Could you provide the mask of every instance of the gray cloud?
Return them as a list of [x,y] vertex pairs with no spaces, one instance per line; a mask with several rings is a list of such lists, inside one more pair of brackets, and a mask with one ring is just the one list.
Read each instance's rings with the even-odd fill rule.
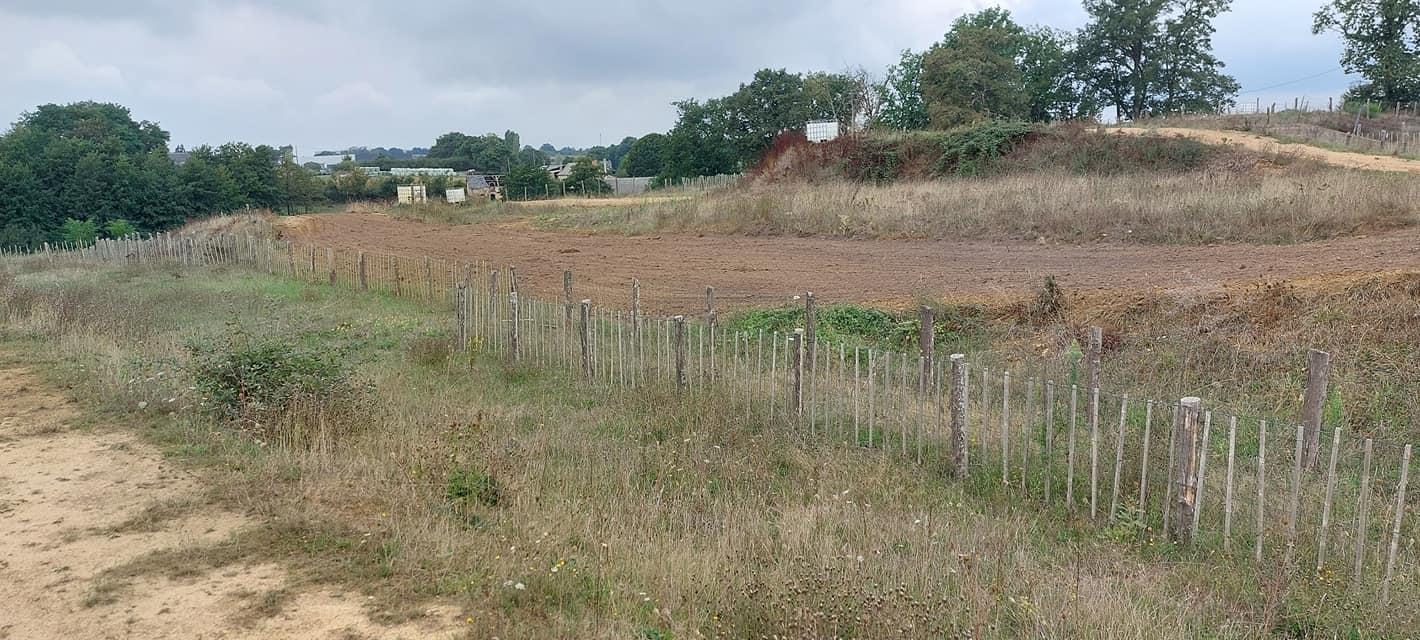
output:
[[[518,130],[526,143],[589,145],[667,128],[673,120],[672,100],[724,95],[761,67],[830,71],[860,65],[879,74],[900,49],[928,47],[960,13],[998,3],[981,0],[794,0],[770,3],[741,0],[695,4],[623,0],[589,3],[512,1],[394,3],[359,0],[213,2],[12,0],[0,8],[0,55],[15,62],[0,69],[0,119],[8,121],[37,104],[85,99],[112,100],[131,106],[137,117],[159,121],[173,133],[174,144],[218,143],[234,139],[300,146],[303,150],[350,145],[423,146],[445,131],[481,132]],[[1219,22],[1218,51],[1247,89],[1334,69],[1338,45],[1333,38],[1309,36],[1311,7],[1299,7],[1294,0],[1247,0]],[[1075,29],[1085,20],[1075,1],[1005,0],[1021,21]],[[1302,93],[1335,95],[1346,82],[1337,74],[1259,94],[1266,101]]]

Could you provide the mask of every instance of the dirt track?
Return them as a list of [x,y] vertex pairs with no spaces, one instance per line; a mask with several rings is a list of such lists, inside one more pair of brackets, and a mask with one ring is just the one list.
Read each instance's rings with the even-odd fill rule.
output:
[[[232,565],[208,572],[195,565],[187,578],[139,576],[131,587],[100,599],[92,597],[103,571],[156,551],[193,548],[219,543],[240,530],[261,525],[237,513],[205,509],[151,526],[129,527],[123,524],[142,517],[147,507],[202,499],[198,478],[170,466],[158,452],[127,429],[76,427],[80,413],[71,401],[49,389],[29,371],[0,355],[0,489],[0,617],[0,639],[221,638],[436,638],[453,636],[453,610],[441,610],[423,619],[395,627],[378,626],[366,617],[366,597],[333,589],[291,588],[285,568],[273,563]],[[292,592],[276,609],[246,621],[242,614],[268,594]]]
[[1284,143],[1274,138],[1247,132],[1204,129],[1159,127],[1149,128],[1132,128],[1126,127],[1112,130],[1121,135],[1148,135],[1181,136],[1209,144],[1238,145],[1255,151],[1284,153],[1319,161],[1334,166],[1375,171],[1420,173],[1420,161],[1412,160],[1392,156],[1375,155],[1345,151],[1337,151],[1300,143]]
[[644,305],[656,311],[692,313],[701,308],[705,286],[713,286],[725,306],[777,305],[804,291],[813,291],[826,303],[849,301],[899,305],[923,296],[950,299],[1013,297],[1038,288],[1045,276],[1052,275],[1069,290],[1087,292],[1162,290],[1184,293],[1209,291],[1231,283],[1297,279],[1420,267],[1420,230],[1288,246],[1227,245],[1199,247],[1120,245],[1047,246],[1029,243],[665,235],[636,237],[531,230],[522,222],[455,226],[397,220],[379,214],[328,214],[283,220],[288,235],[298,241],[388,253],[517,265],[522,283],[541,296],[561,296],[561,270],[574,270],[578,296],[621,307],[633,276],[642,281]]

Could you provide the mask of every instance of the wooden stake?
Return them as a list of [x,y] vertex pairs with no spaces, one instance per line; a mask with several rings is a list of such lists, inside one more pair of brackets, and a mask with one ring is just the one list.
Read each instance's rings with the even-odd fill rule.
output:
[[1308,354],[1307,382],[1302,413],[1302,422],[1305,427],[1305,465],[1308,470],[1316,468],[1319,452],[1319,438],[1324,408],[1328,391],[1330,367],[1330,353],[1311,348]]
[[1191,537],[1197,539],[1201,515],[1205,506],[1204,497],[1208,456],[1210,447],[1211,429],[1211,411],[1206,411],[1204,415],[1203,427],[1199,450],[1196,504],[1191,525]]
[[519,295],[516,269],[511,264],[508,268],[509,280],[509,298],[510,314],[512,322],[510,330],[510,346],[512,359],[516,362],[520,357],[520,340],[521,308],[519,302]]
[[967,396],[968,380],[964,354],[957,353],[950,356],[952,382],[950,396],[950,445],[951,467],[957,478],[965,478],[967,473],[966,458]]
[[1003,486],[1009,485],[1009,463],[1010,459],[1009,450],[1010,388],[1011,374],[1007,371],[1002,374],[1003,388],[1001,410],[1001,444],[1002,462],[1001,466]]
[[1261,563],[1265,531],[1265,521],[1266,451],[1266,443],[1267,423],[1263,419],[1259,424],[1258,438],[1257,487],[1256,514],[1256,537],[1254,543],[1254,559],[1255,563]]
[[1335,428],[1333,434],[1333,440],[1330,453],[1322,517],[1318,533],[1318,554],[1316,568],[1318,574],[1323,570],[1327,553],[1327,542],[1332,505],[1336,480],[1336,470],[1341,432],[1341,428]]
[[361,251],[357,253],[357,268],[358,284],[359,290],[363,292],[368,290],[365,253]]
[[1368,535],[1368,516],[1373,446],[1373,441],[1370,437],[1364,441],[1363,454],[1363,462],[1360,494],[1358,500],[1356,541],[1354,553],[1354,566],[1352,578],[1353,583],[1359,583],[1364,563],[1364,553]]
[[1099,411],[1100,407],[1098,386],[1092,386],[1090,390],[1090,413],[1089,417],[1090,439],[1090,512],[1091,518],[1097,518],[1099,473],[1098,464],[1099,442]]
[[1147,520],[1147,502],[1148,470],[1150,454],[1152,418],[1154,400],[1146,400],[1146,413],[1141,454],[1141,466],[1138,510],[1141,519]]
[[806,368],[810,371],[816,370],[817,364],[817,342],[816,299],[814,293],[810,291],[805,293],[805,309],[804,344],[805,352],[807,357]]
[[1112,485],[1111,503],[1109,513],[1110,521],[1115,521],[1119,509],[1120,487],[1124,453],[1125,428],[1126,424],[1129,397],[1126,393],[1121,399],[1116,445],[1116,452]]
[[1072,512],[1075,508],[1074,490],[1075,450],[1078,401],[1078,385],[1072,385],[1070,400],[1070,420],[1068,434],[1067,463],[1067,477],[1066,496],[1067,506]]
[[570,325],[573,319],[573,274],[571,270],[563,270],[564,315],[566,323]]
[[590,334],[589,330],[591,299],[583,299],[580,304],[580,313],[578,330],[579,334],[581,357],[581,366],[584,376],[592,378],[592,364]]
[[922,366],[919,378],[919,392],[925,394],[930,387],[934,363],[935,338],[934,325],[934,312],[931,307],[924,305],[919,309],[920,320],[919,343],[922,361]]
[[1228,450],[1224,507],[1224,549],[1231,552],[1233,502],[1237,416],[1230,416],[1228,436]]
[[1053,454],[1055,394],[1055,382],[1048,379],[1045,383],[1045,419],[1046,425],[1044,449],[1044,465],[1045,469],[1044,496],[1046,503],[1050,502],[1053,484]]
[[1190,542],[1194,513],[1197,507],[1197,447],[1201,406],[1201,399],[1196,397],[1185,397],[1179,401],[1178,435],[1174,444],[1175,452],[1174,457],[1178,464],[1174,476],[1171,481],[1176,488],[1176,498],[1174,504],[1174,514],[1171,518],[1170,537],[1177,542]]
[[790,335],[788,348],[790,357],[790,386],[789,407],[796,419],[803,417],[803,377],[804,355],[804,330],[798,329]]
[[1383,607],[1388,604],[1390,595],[1390,585],[1396,559],[1401,530],[1402,522],[1406,508],[1405,499],[1407,489],[1409,468],[1412,452],[1412,445],[1407,444],[1403,452],[1400,478],[1397,493],[1386,565],[1382,585],[1381,603]]

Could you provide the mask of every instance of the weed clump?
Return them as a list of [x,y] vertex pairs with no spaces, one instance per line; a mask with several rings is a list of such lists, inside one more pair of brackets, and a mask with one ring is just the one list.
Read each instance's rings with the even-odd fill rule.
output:
[[362,395],[361,390],[352,380],[348,369],[335,354],[303,347],[274,336],[257,337],[238,330],[219,340],[190,342],[187,346],[190,356],[187,369],[203,399],[203,407],[218,418],[268,436],[276,422],[295,427],[299,421],[295,417],[316,413],[322,428],[327,427],[324,417],[341,404],[357,400]]

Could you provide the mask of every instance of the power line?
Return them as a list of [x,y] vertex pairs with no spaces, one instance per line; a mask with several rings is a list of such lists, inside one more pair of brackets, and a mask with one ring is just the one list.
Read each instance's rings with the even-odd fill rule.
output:
[[1339,66],[1320,73],[1268,86],[1239,92],[1240,95],[1259,92],[1282,87],[1327,75],[1342,70]]

